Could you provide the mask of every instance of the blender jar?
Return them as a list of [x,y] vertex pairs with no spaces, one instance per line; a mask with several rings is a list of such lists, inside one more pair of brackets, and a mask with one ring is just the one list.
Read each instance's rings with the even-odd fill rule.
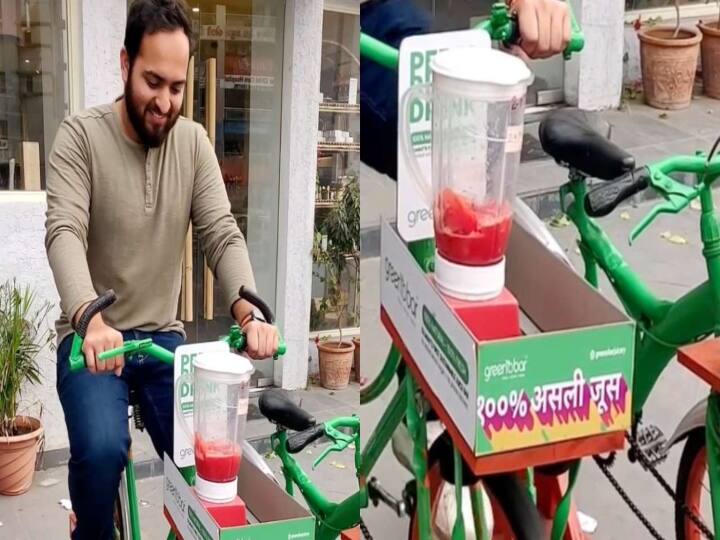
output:
[[[196,470],[195,492],[202,499],[217,503],[233,501],[237,493],[237,478],[240,466],[248,406],[250,377],[253,371],[252,363],[245,357],[228,352],[202,353],[194,359],[193,390],[194,395],[193,416],[194,434],[189,433],[193,441]],[[182,425],[188,427],[183,420]]]
[[[431,200],[436,245],[435,280],[438,287],[445,294],[466,300],[480,300],[492,298],[500,294],[504,285],[504,256],[512,224],[512,204],[522,145],[524,109],[526,89],[533,79],[532,73],[521,59],[497,50],[473,47],[462,47],[439,52],[432,60],[432,192],[427,187],[423,190]],[[414,156],[410,156],[415,177],[420,183],[422,175]]]

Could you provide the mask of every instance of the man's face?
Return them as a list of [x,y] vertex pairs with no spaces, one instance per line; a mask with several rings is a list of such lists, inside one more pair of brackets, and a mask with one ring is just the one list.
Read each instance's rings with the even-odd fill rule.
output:
[[189,56],[189,41],[181,29],[170,32],[159,32],[143,37],[138,55],[131,66],[125,49],[121,52],[121,62],[125,89],[124,98],[129,119],[141,142],[149,147],[157,147],[162,144],[179,116],[183,99]]

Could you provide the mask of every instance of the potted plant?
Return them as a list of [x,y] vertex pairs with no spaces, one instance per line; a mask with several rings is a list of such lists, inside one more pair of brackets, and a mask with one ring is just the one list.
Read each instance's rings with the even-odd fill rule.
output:
[[320,306],[322,312],[332,309],[335,314],[339,339],[325,339],[318,343],[321,386],[330,389],[342,389],[348,385],[355,347],[353,342],[344,342],[342,328],[347,316],[348,306],[348,293],[343,289],[341,280],[349,262],[359,269],[359,187],[356,175],[348,183],[338,204],[331,209],[315,234],[313,248],[313,260],[325,273],[316,272],[317,277],[326,284],[327,293]]
[[[701,49],[703,88],[705,95],[716,99],[720,99],[720,12],[716,21],[706,22],[700,21],[698,26],[703,35],[701,45]],[[717,0],[717,5],[720,6],[720,0]]]
[[637,30],[640,43],[641,66],[645,99],[648,104],[656,108],[673,110],[687,108],[691,101],[699,51],[702,34],[699,29],[690,27],[680,27],[680,18],[679,1],[675,0],[676,20],[675,26],[654,26],[646,25]]
[[40,380],[38,357],[46,345],[51,345],[56,334],[46,325],[45,320],[51,306],[47,303],[35,307],[35,296],[29,287],[20,288],[14,280],[0,284],[0,495],[18,495],[27,491],[32,483],[38,450],[43,442],[43,429],[39,419],[18,414],[22,390],[26,384],[37,384]]
[[360,369],[360,336],[356,336],[358,337],[354,337],[352,341],[355,347],[354,352],[353,364],[353,368],[355,375],[355,382],[361,382]]

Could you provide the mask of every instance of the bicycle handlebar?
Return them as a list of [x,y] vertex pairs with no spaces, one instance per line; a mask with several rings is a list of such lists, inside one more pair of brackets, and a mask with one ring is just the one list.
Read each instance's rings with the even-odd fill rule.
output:
[[[71,373],[85,368],[86,363],[82,347],[90,320],[96,315],[114,303],[117,298],[113,290],[109,289],[92,302],[88,306],[78,322],[69,359]],[[98,360],[106,360],[117,356],[142,352],[168,364],[174,363],[174,353],[155,344],[149,338],[141,340],[131,340],[124,342],[122,346],[102,352],[98,356]],[[275,320],[273,312],[266,303],[250,290],[241,287],[239,294],[240,298],[248,301],[260,310],[267,323],[273,324]],[[234,350],[243,351],[247,344],[247,338],[238,325],[232,325],[229,334],[220,339],[229,344],[230,348]],[[272,358],[284,355],[287,349],[284,341],[281,337],[277,352]]]
[[[663,197],[664,201],[654,206],[631,232],[629,239],[630,244],[648,227],[657,216],[663,213],[676,214],[686,208],[693,200],[699,196],[702,189],[711,185],[720,175],[720,156],[709,162],[704,154],[699,153],[694,156],[675,156],[636,170],[613,181],[602,184],[588,193],[585,198],[584,204],[586,212],[592,217],[600,217],[608,214],[623,201],[649,186]],[[689,186],[674,179],[669,175],[674,173],[688,173],[696,175],[700,181],[694,186]]]
[[[495,2],[491,9],[490,18],[475,27],[487,31],[492,40],[502,42],[506,45],[516,43],[520,37],[518,21],[515,17],[511,16],[507,5],[503,2]],[[360,41],[360,51],[361,55],[391,70],[397,70],[399,62],[399,50],[379,40],[361,32]],[[572,53],[580,52],[584,46],[584,36],[577,22],[569,2],[567,4],[571,20],[571,38],[563,53],[565,59],[569,59]]]

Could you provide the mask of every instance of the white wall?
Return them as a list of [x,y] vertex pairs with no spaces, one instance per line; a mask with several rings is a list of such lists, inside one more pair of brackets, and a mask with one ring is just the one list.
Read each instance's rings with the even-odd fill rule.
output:
[[123,87],[120,66],[120,51],[123,45],[127,7],[127,0],[81,0],[82,20],[83,95],[84,99],[83,109],[114,101],[123,91]]
[[312,260],[311,255],[314,223],[315,181],[317,162],[317,131],[319,108],[318,94],[319,90],[323,4],[315,0],[288,0],[286,9],[284,74],[283,79],[283,109],[281,151],[280,207],[278,230],[278,282],[277,317],[288,347],[288,353],[280,362],[276,362],[275,384],[290,389],[306,387],[308,367],[309,314],[312,280]]
[[[46,301],[54,305],[46,320],[46,325],[50,328],[54,328],[54,323],[59,315],[59,300],[50,268],[47,260],[44,246],[46,201],[44,192],[2,191],[0,195],[0,229],[3,239],[0,249],[0,283],[16,277],[19,286],[30,286],[36,293],[37,308]],[[41,385],[26,385],[21,404],[21,413],[38,416],[40,403],[43,409],[42,420],[46,436],[46,449],[50,450],[67,446],[67,438],[63,412],[55,389],[56,375],[56,355],[49,348],[45,348],[38,357],[41,370]]]
[[605,0],[601,2],[590,0],[573,0],[572,3],[576,17],[585,35],[585,47],[579,55],[573,55],[573,59],[566,63],[565,76],[565,96],[567,102],[584,110],[602,110],[619,106],[622,91],[623,59],[623,30],[624,0]]

